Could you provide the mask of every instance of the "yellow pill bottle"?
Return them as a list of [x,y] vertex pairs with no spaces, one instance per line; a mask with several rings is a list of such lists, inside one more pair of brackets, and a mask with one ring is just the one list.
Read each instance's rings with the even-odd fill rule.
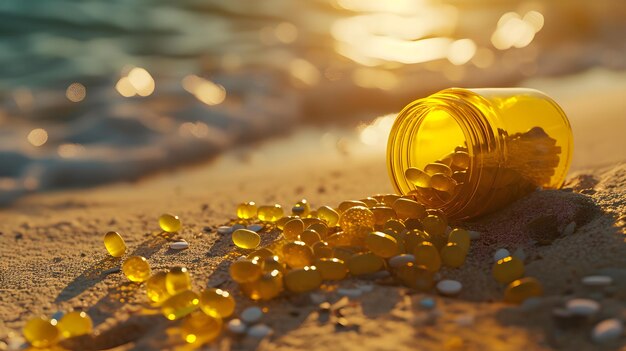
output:
[[456,219],[472,218],[495,211],[539,188],[548,189],[559,188],[563,183],[571,162],[573,146],[573,138],[570,124],[563,110],[547,95],[537,90],[522,88],[497,88],[475,89],[449,88],[410,103],[399,113],[390,132],[387,149],[387,161],[389,173],[395,190],[401,194],[413,196],[419,201],[433,208],[441,209],[449,218]]

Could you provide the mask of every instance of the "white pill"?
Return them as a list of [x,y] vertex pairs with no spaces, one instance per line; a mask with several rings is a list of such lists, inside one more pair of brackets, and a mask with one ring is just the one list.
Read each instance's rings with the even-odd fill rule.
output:
[[232,227],[228,226],[221,226],[217,228],[217,232],[220,234],[228,234],[232,233],[233,230]]
[[240,314],[241,319],[244,322],[250,324],[250,323],[254,323],[261,319],[263,315],[263,311],[258,307],[254,306],[253,307],[249,307],[242,311],[241,316]]
[[373,291],[374,287],[374,285],[372,284],[360,284],[356,287],[364,293],[370,292]]
[[576,223],[573,221],[572,221],[564,228],[563,233],[564,236],[568,236],[573,234],[575,232],[576,228]]
[[180,250],[187,249],[189,246],[188,242],[182,240],[180,241],[171,243],[170,246],[170,248],[176,250]]
[[247,334],[251,337],[258,338],[263,338],[269,335],[273,332],[272,328],[264,324],[258,324],[253,326],[249,329]]
[[599,275],[591,275],[593,276],[588,276],[583,278],[582,281],[583,284],[589,286],[606,286],[612,284],[613,281],[611,277],[607,276]]
[[357,297],[361,296],[363,292],[359,289],[353,289],[341,288],[337,290],[337,293],[342,296],[353,297]]
[[510,252],[507,249],[503,248],[499,248],[495,253],[493,258],[494,262],[496,262],[506,257],[510,256]]
[[255,232],[259,232],[262,228],[263,230],[263,225],[259,224],[252,224],[247,226],[247,229]]
[[566,309],[574,314],[584,316],[590,316],[596,314],[600,309],[600,304],[596,301],[589,299],[577,298],[569,300],[566,304]]
[[395,256],[394,256],[389,259],[389,266],[392,268],[397,268],[402,266],[407,263],[415,263],[415,259],[414,255],[410,254],[403,254]]
[[616,318],[612,318],[603,321],[597,324],[593,329],[592,334],[592,338],[594,342],[599,343],[603,343],[613,341],[619,339],[622,334],[624,330],[623,322]]
[[232,226],[232,231],[234,231],[239,229],[243,229],[247,228],[243,225],[238,223]]
[[462,288],[462,284],[458,281],[454,280],[442,280],[437,283],[436,287],[439,292],[443,295],[450,296],[456,295],[460,292]]
[[247,327],[240,319],[233,319],[228,322],[227,327],[229,331],[235,334],[241,334],[245,332]]

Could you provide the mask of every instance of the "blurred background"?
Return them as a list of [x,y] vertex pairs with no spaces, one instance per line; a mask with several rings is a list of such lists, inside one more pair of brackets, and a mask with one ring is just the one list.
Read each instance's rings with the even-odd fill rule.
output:
[[[309,140],[344,150],[344,138],[355,138],[355,142],[383,149],[394,114],[411,101],[450,86],[470,87],[529,86],[547,89],[555,82],[561,82],[557,93],[581,101],[577,93],[614,85],[610,98],[592,104],[619,104],[613,119],[623,124],[626,74],[626,0],[558,0],[536,1],[494,0],[226,0],[132,1],[58,0],[33,3],[15,0],[0,1],[0,203],[6,204],[28,192],[136,179],[149,174],[209,160],[223,152],[306,129],[318,130]],[[598,116],[586,114],[590,124]]]

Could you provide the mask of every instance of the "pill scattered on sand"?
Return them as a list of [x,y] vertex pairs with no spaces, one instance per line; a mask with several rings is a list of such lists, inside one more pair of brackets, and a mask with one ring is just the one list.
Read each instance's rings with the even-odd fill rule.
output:
[[252,224],[247,226],[247,229],[255,232],[259,232],[262,228],[263,230],[263,225],[259,224]]
[[258,307],[254,306],[247,308],[243,310],[240,316],[242,321],[249,324],[254,323],[258,321],[262,318],[263,314],[263,311]]
[[504,248],[499,248],[495,253],[493,259],[495,263],[501,259],[502,259],[511,255],[509,251],[508,250]]
[[438,282],[436,286],[437,289],[442,295],[451,296],[457,295],[461,290],[463,285],[459,282],[455,280],[443,280],[439,282]]
[[577,299],[572,299],[567,302],[566,305],[567,310],[571,312],[576,315],[586,316],[590,316],[596,314],[600,309],[600,304],[595,301],[590,299],[576,298]]
[[397,268],[405,264],[410,262],[415,263],[415,259],[414,255],[410,254],[400,254],[402,255],[393,256],[393,257],[389,259],[389,266],[392,268]]
[[613,281],[611,277],[607,276],[599,275],[594,275],[590,276],[587,276],[582,279],[582,283],[585,285],[590,286],[606,286],[612,284]]
[[436,303],[436,302],[433,298],[429,297],[424,297],[426,298],[422,298],[419,303],[421,307],[427,309],[431,309],[435,307]]
[[188,242],[182,240],[180,241],[171,243],[170,246],[170,248],[176,250],[180,250],[187,249],[189,246]]
[[220,234],[229,234],[233,231],[232,227],[228,226],[221,226],[217,228],[217,232]]
[[337,290],[337,293],[341,296],[354,297],[352,298],[361,296],[363,292],[359,289],[353,289],[341,288]]
[[235,334],[241,334],[245,332],[247,327],[240,319],[233,319],[228,322],[227,327],[229,331]]
[[249,329],[247,334],[251,337],[258,338],[263,338],[271,334],[273,331],[270,327],[264,324],[258,324],[253,326]]
[[594,342],[599,343],[604,343],[614,341],[618,339],[622,334],[624,330],[623,322],[616,318],[607,319],[599,323],[593,328],[592,333],[592,338]]
[[239,229],[243,229],[247,228],[243,225],[238,223],[232,226],[232,231],[235,231]]

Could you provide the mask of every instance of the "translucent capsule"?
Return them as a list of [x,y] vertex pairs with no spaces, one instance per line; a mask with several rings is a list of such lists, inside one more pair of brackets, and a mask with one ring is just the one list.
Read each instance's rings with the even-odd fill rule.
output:
[[251,219],[256,217],[257,215],[257,206],[255,202],[245,202],[247,203],[242,203],[237,206],[237,217],[241,219]]
[[376,255],[384,258],[388,258],[396,255],[399,253],[397,240],[393,236],[380,232],[372,232],[366,236],[365,241],[366,247]]
[[322,278],[320,273],[315,266],[307,266],[295,269],[288,272],[284,275],[284,283],[286,288],[290,291],[298,293],[315,290],[319,288],[322,282]]
[[519,259],[513,256],[509,256],[504,258],[497,261],[493,266],[492,272],[495,279],[499,282],[503,284],[507,284],[522,277],[525,271],[523,262]]
[[284,212],[282,208],[279,204],[276,204],[272,206],[260,206],[257,212],[257,216],[261,221],[268,222],[275,222],[284,216]]
[[340,246],[348,246],[352,244],[352,240],[350,236],[347,235],[343,232],[338,232],[336,233],[331,235],[326,238],[326,242],[327,242],[329,246],[333,247]]
[[315,242],[312,246],[313,253],[315,258],[331,258],[333,253],[333,250],[327,242],[323,241]]
[[178,232],[181,228],[182,224],[178,216],[171,214],[165,213],[167,214],[162,214],[159,218],[158,223],[159,221],[159,225],[163,231],[170,233]]
[[348,268],[344,261],[337,258],[321,258],[315,260],[315,265],[320,273],[323,280],[341,280],[345,278],[348,272]]
[[284,290],[283,281],[283,273],[277,270],[273,270],[273,271],[265,273],[257,280],[253,282],[242,284],[239,286],[244,294],[253,300],[269,300],[278,296]]
[[26,323],[23,329],[23,334],[26,340],[33,346],[37,348],[42,348],[51,346],[57,343],[60,337],[60,332],[56,325],[53,325],[50,320],[44,317],[34,317]]
[[397,199],[398,199],[402,196],[395,194],[387,194],[383,196],[382,201],[386,206],[391,207]]
[[429,215],[421,220],[425,232],[429,234],[431,237],[436,236],[444,236],[447,226],[447,222],[437,215]]
[[256,232],[246,229],[238,229],[233,232],[232,236],[232,240],[235,245],[241,248],[246,249],[254,249],[259,246],[261,238]]
[[73,311],[64,315],[57,323],[57,327],[61,333],[64,338],[68,338],[83,335],[90,334],[93,329],[93,324],[92,320],[87,313],[80,311]]
[[366,204],[367,207],[373,207],[379,204],[378,200],[372,197],[368,197],[366,198],[360,200],[360,201]]
[[302,220],[300,219],[292,219],[285,224],[283,228],[283,236],[288,240],[297,240],[298,236],[304,231],[304,224]]
[[370,209],[374,216],[375,225],[380,226],[384,225],[384,223],[392,219],[398,218],[395,212],[391,207],[385,206],[376,206]]
[[310,229],[305,229],[299,236],[299,241],[303,242],[309,246],[311,246],[315,243],[321,241],[321,238],[319,234],[315,231]]
[[198,344],[198,345],[210,342],[217,338],[221,334],[223,322],[219,315],[213,312],[209,313],[194,312],[184,319],[180,327],[183,339],[190,344]]
[[251,259],[256,258],[254,257],[265,258],[274,256],[274,252],[268,248],[264,247],[259,249],[255,250],[246,256],[246,258]]
[[449,233],[448,238],[448,242],[456,243],[458,245],[463,248],[466,252],[469,250],[470,244],[470,235],[468,231],[464,229],[459,228],[455,228]]
[[322,239],[328,236],[328,234],[329,230],[327,225],[323,223],[314,223],[309,226],[308,227],[307,229],[317,232]]
[[457,182],[457,186],[458,185],[465,182],[467,179],[467,172],[465,171],[455,171],[452,176],[452,180],[453,179]]
[[287,270],[285,266],[280,260],[278,256],[270,256],[272,257],[267,257],[263,259],[263,270],[262,268],[263,273],[267,273],[273,271],[273,270],[277,270],[283,273]]
[[[367,207],[367,206],[364,202],[360,201],[352,200],[347,200],[349,201],[344,201],[340,203],[337,209],[340,214],[346,211],[350,208],[359,206],[363,207]],[[318,213],[319,215],[319,211],[318,209]]]
[[300,218],[297,216],[286,216],[282,217],[275,222],[274,223],[278,229],[283,230],[285,224],[293,219]]
[[390,219],[383,224],[383,230],[388,229],[392,230],[394,232],[399,233],[403,233],[407,229],[406,228],[402,222],[396,219]]
[[232,263],[229,268],[229,272],[231,277],[235,282],[240,283],[252,282],[260,277],[262,273],[262,265],[259,260],[259,258],[255,258],[251,260],[245,259],[236,261]]
[[420,219],[424,217],[426,212],[425,207],[421,204],[415,201],[409,199],[403,198],[398,198],[391,206],[395,211],[399,219],[403,219],[412,218]]
[[449,176],[439,173],[432,175],[431,180],[431,187],[436,190],[446,193],[453,194],[456,187],[457,183],[454,179]]
[[299,268],[311,265],[313,261],[313,252],[311,248],[305,243],[301,241],[294,241],[286,243],[283,247],[283,257],[284,261],[289,267],[294,268]]
[[104,244],[106,249],[112,257],[121,257],[126,251],[126,246],[125,242],[119,233],[114,231],[112,231],[105,234],[104,239]]
[[227,318],[233,314],[235,307],[235,300],[228,291],[222,290],[223,289],[208,288],[201,293],[199,297],[200,308],[208,315],[212,313],[216,313],[222,318]]
[[151,269],[149,264],[145,258],[141,256],[132,256],[127,259],[122,265],[122,271],[124,274],[130,281],[139,283],[145,281],[150,277],[151,273]]
[[439,252],[437,248],[430,242],[424,241],[415,248],[414,253],[416,265],[420,265],[424,267],[431,272],[436,272],[440,270],[441,264],[441,260]]
[[404,253],[406,252],[405,247],[405,234],[406,230],[405,230],[400,233],[393,231],[389,229],[385,229],[381,232],[392,237],[396,240],[397,244],[397,253],[399,254]]
[[164,301],[171,296],[168,291],[166,285],[166,280],[167,272],[157,272],[150,277],[146,282],[146,292],[149,300],[155,303],[160,303]]
[[543,295],[543,288],[541,283],[536,279],[532,277],[527,277],[515,280],[509,284],[505,290],[504,295],[504,302],[514,303],[518,304],[531,297],[537,297]]
[[[432,177],[436,174],[442,174],[449,177],[452,176],[452,170],[447,165],[440,163],[428,163],[424,168],[424,172]],[[431,181],[431,186],[433,186],[432,183]]]
[[375,220],[374,215],[371,210],[363,206],[354,206],[356,207],[351,207],[342,213],[339,223],[342,229],[345,234],[352,237],[357,236],[364,236],[374,228]]
[[371,252],[364,253],[359,253],[352,256],[348,259],[347,264],[349,270],[351,274],[356,276],[360,275],[376,273],[377,272],[384,268],[385,262],[381,257],[377,256]]
[[445,266],[454,268],[459,267],[465,262],[467,251],[464,247],[461,246],[456,243],[451,242],[444,246],[441,250],[441,260]]
[[407,229],[408,230],[414,230],[416,229],[422,231],[424,230],[424,227],[422,223],[421,224],[421,220],[413,218],[405,219],[403,223]]
[[423,242],[429,240],[429,235],[418,229],[414,229],[405,233],[404,235],[405,251],[412,254],[417,246]]
[[463,151],[457,151],[451,155],[452,162],[452,166],[459,169],[465,169],[469,168],[470,162],[470,157],[468,153]]
[[191,280],[189,272],[187,268],[183,267],[173,267],[167,272],[165,282],[167,291],[170,295],[174,295],[180,292],[191,289]]
[[181,318],[187,315],[195,310],[199,307],[199,296],[194,292],[190,290],[186,290],[170,297],[161,305],[161,311],[164,316],[170,320],[176,320]]
[[356,253],[357,253],[359,249],[351,247],[345,246],[343,247],[335,247],[333,250],[332,258],[337,258],[347,263],[350,258]]
[[430,176],[426,173],[416,168],[409,168],[405,170],[405,176],[410,183],[419,188],[430,188]]
[[339,220],[339,213],[330,207],[328,206],[321,206],[317,211],[317,217],[327,223],[327,225],[332,227],[337,225],[337,224]]
[[434,277],[433,272],[429,271],[426,267],[418,265],[412,262],[405,262],[393,269],[393,275],[400,283],[408,287],[422,291],[429,291],[434,285]]
[[309,215],[310,211],[310,206],[307,200],[306,199],[302,199],[302,200],[296,203],[292,208],[292,214],[302,217],[305,217]]
[[302,220],[304,224],[304,228],[306,229],[310,227],[312,225],[318,223],[324,223],[321,219],[317,218],[309,217],[305,218],[302,218]]

